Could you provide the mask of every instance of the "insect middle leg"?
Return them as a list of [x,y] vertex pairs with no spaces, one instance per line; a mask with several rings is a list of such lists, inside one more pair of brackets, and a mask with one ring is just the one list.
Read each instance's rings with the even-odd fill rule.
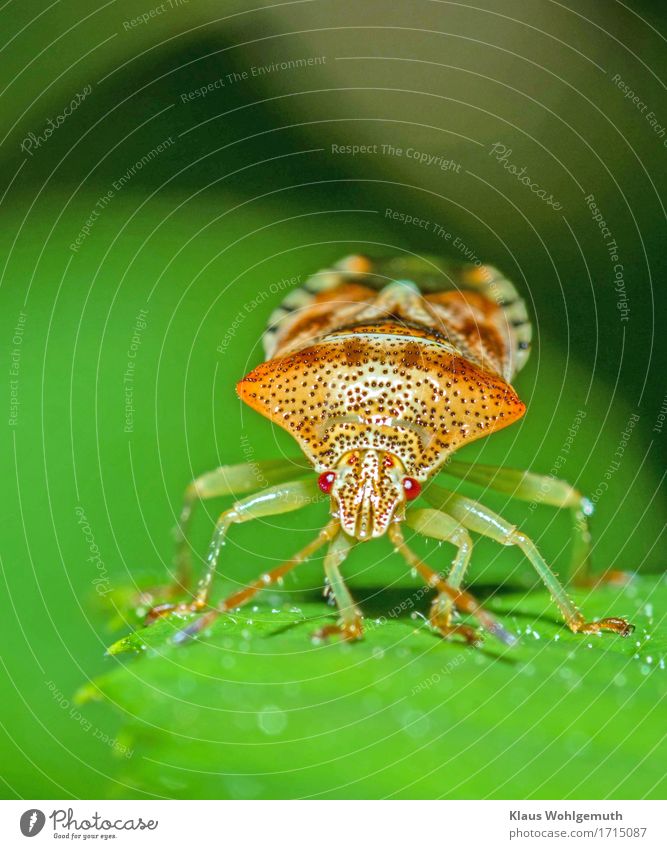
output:
[[[154,598],[172,598],[185,592],[190,588],[192,581],[191,551],[188,537],[194,508],[197,501],[230,495],[239,495],[295,478],[299,472],[299,467],[293,460],[272,460],[222,466],[203,474],[192,481],[185,490],[182,507],[174,534],[175,538],[174,577],[173,583],[165,587],[156,587],[142,592],[142,602],[150,604]],[[310,469],[303,467],[304,474],[308,473]]]
[[593,504],[581,492],[564,480],[535,474],[527,471],[481,464],[472,464],[451,460],[444,469],[444,473],[503,493],[523,501],[551,506],[561,509],[569,509],[573,520],[573,538],[569,579],[572,584],[587,586],[598,582],[627,581],[627,575],[617,570],[610,570],[594,577],[591,573],[591,537],[588,521],[594,510]]
[[[455,519],[443,512],[431,509],[409,510],[406,516],[406,524],[412,529],[423,535],[452,543],[457,548],[447,580],[447,584],[457,590],[460,588],[472,554],[472,541],[469,534]],[[450,633],[455,627],[464,628],[466,626],[453,626],[452,621],[455,605],[451,596],[440,591],[431,605],[430,623],[444,634]],[[458,631],[464,635],[465,631]]]
[[[422,560],[408,547],[398,522],[389,526],[388,536],[398,551],[404,558],[410,567],[415,569],[426,582],[430,586],[438,590],[440,594],[449,597],[456,607],[475,616],[482,627],[491,634],[510,646],[516,642],[515,638],[487,611],[477,602],[471,594],[459,588],[454,588]],[[461,635],[467,642],[476,643],[480,640],[474,629],[461,625],[450,625],[445,629],[442,622],[436,626],[444,636]]]
[[328,590],[332,593],[340,614],[340,621],[335,625],[328,625],[324,626],[314,633],[313,638],[318,639],[324,639],[332,635],[339,635],[346,640],[357,640],[362,638],[363,634],[362,615],[355,603],[345,583],[339,568],[347,556],[354,543],[341,529],[331,543],[324,562],[324,568],[328,584]]
[[225,542],[227,532],[231,525],[293,511],[324,497],[313,480],[291,481],[261,491],[238,502],[220,515],[208,551],[205,572],[196,589],[193,599],[189,602],[178,604],[163,604],[150,609],[147,619],[151,621],[171,611],[190,612],[201,610],[206,606],[211,586],[216,570],[220,551]]
[[[294,461],[279,459],[223,466],[205,473],[193,480],[186,489],[183,503],[176,530],[176,557],[175,562],[177,578],[181,584],[189,585],[192,570],[188,537],[194,506],[198,501],[228,495],[237,495],[258,490],[267,486],[288,481],[298,476],[298,467]],[[304,474],[310,473],[310,469],[303,467]]]
[[468,529],[489,537],[502,544],[516,546],[526,555],[549,591],[553,599],[560,609],[568,627],[575,633],[599,633],[603,631],[611,631],[628,637],[634,628],[624,619],[612,617],[590,622],[586,621],[570,598],[562,585],[540,554],[532,540],[496,513],[478,502],[451,492],[437,485],[431,485],[424,494],[429,503],[439,509],[446,511]]

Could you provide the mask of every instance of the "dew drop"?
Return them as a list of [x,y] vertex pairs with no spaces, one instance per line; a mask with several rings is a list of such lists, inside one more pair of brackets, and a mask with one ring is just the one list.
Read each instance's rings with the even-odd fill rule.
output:
[[257,723],[260,730],[268,736],[276,736],[282,733],[288,725],[288,719],[286,713],[276,706],[272,705],[267,705],[257,714]]

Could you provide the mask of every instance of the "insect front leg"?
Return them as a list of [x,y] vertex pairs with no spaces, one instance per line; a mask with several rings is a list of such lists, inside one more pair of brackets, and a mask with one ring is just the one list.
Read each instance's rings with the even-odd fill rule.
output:
[[[404,558],[410,567],[416,570],[427,584],[450,598],[456,607],[463,611],[473,615],[484,629],[497,638],[508,645],[514,644],[516,640],[495,618],[480,605],[470,593],[453,587],[414,553],[407,545],[398,523],[394,523],[389,528],[388,535],[397,550]],[[439,631],[446,636],[459,634],[468,642],[476,644],[479,640],[478,636],[474,630],[464,625],[451,625],[446,634],[440,626]]]
[[328,583],[328,590],[332,593],[340,614],[340,621],[335,625],[326,625],[313,634],[314,639],[325,639],[332,635],[339,635],[346,640],[357,640],[363,637],[362,615],[355,603],[345,583],[339,568],[347,556],[353,545],[353,540],[341,530],[332,541],[325,557],[324,568]]
[[292,481],[269,488],[239,501],[220,515],[209,548],[206,561],[206,570],[197,587],[192,601],[178,605],[170,604],[159,605],[151,609],[148,614],[149,622],[174,610],[181,612],[191,612],[200,610],[206,606],[211,586],[216,570],[220,551],[225,541],[226,534],[231,525],[293,511],[325,497],[313,480]]
[[[408,510],[405,523],[412,529],[428,537],[452,543],[457,549],[447,580],[450,587],[459,589],[468,566],[472,552],[472,541],[470,536],[460,523],[445,513],[431,509]],[[453,599],[448,594],[440,592],[431,605],[430,618],[431,624],[445,635],[452,632],[452,628],[465,628],[465,626],[453,626],[452,618],[455,607]]]
[[339,529],[339,523],[335,520],[331,520],[320,532],[317,537],[286,562],[266,573],[242,589],[228,597],[214,609],[201,616],[183,629],[177,632],[172,639],[177,644],[185,642],[210,625],[219,615],[234,610],[250,601],[259,592],[277,581],[290,571],[307,560],[310,556],[335,537]]
[[540,554],[532,540],[496,513],[478,502],[451,492],[436,485],[431,485],[424,493],[427,500],[434,506],[450,514],[468,529],[489,537],[504,545],[517,546],[528,558],[549,591],[553,599],[560,609],[568,627],[575,633],[599,633],[603,631],[611,631],[628,637],[634,628],[624,619],[612,617],[590,622],[586,621],[570,598],[562,585]]
[[444,473],[506,494],[513,498],[535,504],[544,504],[561,509],[569,509],[573,520],[573,540],[571,557],[570,582],[576,585],[590,585],[598,582],[625,581],[628,576],[617,570],[610,570],[599,576],[591,577],[591,537],[588,521],[594,510],[593,504],[577,489],[563,480],[526,471],[480,464],[472,464],[451,460],[444,469]]

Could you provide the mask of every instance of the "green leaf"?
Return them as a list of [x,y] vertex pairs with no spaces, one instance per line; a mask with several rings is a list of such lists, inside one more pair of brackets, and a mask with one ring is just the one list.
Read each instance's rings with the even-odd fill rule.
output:
[[628,616],[637,628],[631,637],[573,635],[564,627],[545,593],[496,595],[485,602],[520,639],[512,650],[488,639],[482,650],[443,640],[429,629],[421,615],[429,600],[407,590],[374,598],[366,606],[366,633],[364,642],[315,644],[309,636],[336,612],[320,601],[302,600],[276,608],[269,592],[259,603],[218,619],[200,639],[179,647],[169,640],[184,620],[174,616],[132,634],[111,648],[113,668],[82,691],[80,700],[106,698],[130,717],[126,732],[132,752],[125,776],[141,791],[179,797],[212,798],[360,797],[632,798],[665,794],[662,707],[665,691],[667,585],[663,579],[643,576],[620,588],[611,586],[573,593],[588,617]]

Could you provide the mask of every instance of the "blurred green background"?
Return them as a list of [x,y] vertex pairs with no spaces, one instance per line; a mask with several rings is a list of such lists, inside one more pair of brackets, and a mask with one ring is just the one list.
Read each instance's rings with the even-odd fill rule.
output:
[[[7,410],[0,543],[3,569],[1,771],[6,798],[389,796],[535,798],[660,798],[664,783],[665,518],[665,163],[667,155],[666,18],[662,3],[481,1],[476,7],[450,2],[236,2],[75,2],[11,4],[2,9],[0,271]],[[312,620],[333,615],[320,599],[321,564],[315,560],[236,622],[222,621],[209,641],[176,651],[166,646],[169,622],[108,657],[106,647],[140,625],[121,600],[126,590],[169,577],[172,529],[188,479],[221,463],[299,455],[291,439],[239,403],[233,384],[260,360],[265,319],[293,282],[357,250],[374,255],[441,253],[495,264],[517,283],[535,320],[534,350],[516,385],[529,410],[521,423],[460,453],[462,458],[549,472],[554,468],[596,499],[594,564],[641,573],[630,587],[578,593],[589,615],[629,615],[639,627],[631,640],[570,639],[519,553],[479,541],[470,574],[476,590],[523,638],[510,655],[491,645],[477,653],[436,640],[406,604],[418,587],[384,541],[357,549],[346,571],[371,617],[384,617],[361,646],[311,645]],[[218,595],[292,553],[325,521],[321,504],[298,514],[235,529],[225,553]],[[529,532],[561,576],[567,573],[570,518],[487,494],[484,499]],[[221,503],[204,504],[195,524],[195,547],[203,553]],[[506,164],[546,190],[557,206],[543,202]],[[565,462],[558,461],[579,410],[585,413]],[[422,549],[444,569],[450,552],[424,542]],[[387,209],[421,220],[419,227],[390,217]],[[603,234],[592,214],[591,194],[609,233]],[[367,145],[358,155],[338,151],[344,145]]]

